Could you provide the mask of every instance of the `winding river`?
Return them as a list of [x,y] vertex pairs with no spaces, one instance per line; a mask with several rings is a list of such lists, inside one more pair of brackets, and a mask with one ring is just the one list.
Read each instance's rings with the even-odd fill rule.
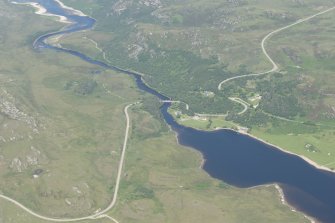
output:
[[[286,201],[296,209],[321,222],[328,223],[335,223],[335,174],[331,172],[319,169],[297,156],[286,153],[276,148],[263,143],[251,137],[228,130],[221,130],[209,132],[201,131],[180,125],[173,118],[167,111],[170,104],[165,102],[160,109],[167,124],[177,133],[180,145],[191,147],[199,151],[203,154],[205,161],[203,168],[206,171],[213,177],[237,187],[244,188],[276,183],[281,187],[284,193]],[[168,100],[168,98],[147,86],[142,80],[141,75],[135,72],[127,70],[95,60],[79,52],[68,49],[59,48],[46,43],[45,40],[54,36],[90,29],[95,25],[95,19],[86,16],[76,15],[69,9],[64,9],[55,0],[36,0],[32,1],[22,0],[17,0],[18,3],[35,2],[43,6],[49,13],[65,17],[72,22],[60,31],[44,35],[38,38],[34,43],[34,48],[39,50],[47,48],[70,54],[79,57],[85,61],[97,65],[106,69],[110,69],[131,75],[135,78],[138,88],[151,94],[162,100]]]

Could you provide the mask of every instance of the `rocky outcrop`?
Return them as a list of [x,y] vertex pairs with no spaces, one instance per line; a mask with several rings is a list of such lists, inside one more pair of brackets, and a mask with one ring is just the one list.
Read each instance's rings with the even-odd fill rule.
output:
[[11,119],[24,122],[29,125],[32,129],[37,129],[37,123],[35,119],[24,112],[17,108],[15,98],[6,91],[7,90],[2,89],[0,93],[0,112]]
[[[25,156],[19,156],[12,159],[9,163],[9,168],[14,172],[20,173],[23,172],[30,167],[37,166],[47,161],[47,157],[41,153],[41,151],[31,146],[30,150],[29,150]],[[1,164],[1,160],[0,158],[0,162]]]

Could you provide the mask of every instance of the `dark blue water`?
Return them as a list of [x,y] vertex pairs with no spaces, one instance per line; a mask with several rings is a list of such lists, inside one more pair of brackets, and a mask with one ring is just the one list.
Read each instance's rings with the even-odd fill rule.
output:
[[179,125],[167,111],[165,104],[161,110],[167,122],[178,134],[179,143],[196,149],[201,151],[206,161],[203,167],[212,177],[222,180],[229,184],[244,188],[273,183],[278,183],[284,191],[286,200],[297,209],[325,223],[335,222],[335,174],[331,172],[320,170],[311,165],[299,157],[294,155],[287,154],[276,148],[265,144],[253,138],[228,130],[222,130],[210,132],[206,132],[197,130]]
[[[222,130],[210,132],[201,131],[179,125],[167,111],[170,104],[166,103],[161,107],[161,111],[165,120],[178,135],[179,143],[183,145],[191,147],[201,152],[206,160],[203,167],[212,177],[222,180],[227,183],[242,188],[274,183],[278,183],[284,191],[285,197],[288,202],[297,209],[318,220],[325,223],[335,223],[335,174],[324,170],[320,170],[316,168],[297,156],[285,153],[276,148],[265,144],[248,136],[244,135],[228,130]],[[44,41],[48,38],[55,35],[76,32],[94,27],[95,20],[89,17],[73,15],[68,11],[61,8],[57,3],[52,0],[35,0],[45,7],[50,13],[64,16],[75,23],[66,27],[61,31],[48,34],[42,36],[37,39],[34,44],[34,49],[39,49],[48,48],[77,56],[90,63],[103,67],[107,69],[111,69],[131,75],[136,79],[137,86],[142,90],[154,95],[160,99],[167,100],[168,98],[146,85],[138,73],[107,64],[100,61],[94,60],[79,52],[48,45]]]

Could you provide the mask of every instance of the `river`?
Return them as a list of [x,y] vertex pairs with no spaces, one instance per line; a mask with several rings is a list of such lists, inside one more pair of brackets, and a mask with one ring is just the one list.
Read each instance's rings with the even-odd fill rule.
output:
[[[160,109],[167,124],[177,133],[179,142],[182,145],[191,147],[201,152],[205,160],[203,169],[213,177],[221,180],[236,187],[245,188],[270,184],[277,184],[282,188],[287,202],[296,209],[321,222],[328,223],[335,223],[335,174],[331,172],[319,169],[304,160],[298,156],[286,153],[276,148],[263,143],[251,137],[229,130],[219,130],[210,132],[198,130],[180,125],[173,118],[167,111],[171,103],[165,103]],[[80,58],[87,62],[100,66],[106,69],[110,69],[131,75],[135,78],[138,88],[151,94],[162,100],[168,100],[169,98],[159,93],[145,84],[140,74],[95,60],[79,52],[50,45],[45,42],[46,39],[61,34],[70,33],[90,29],[96,24],[94,19],[86,16],[74,15],[71,10],[62,8],[55,0],[36,0],[32,1],[18,0],[19,3],[36,2],[43,6],[51,14],[59,15],[67,18],[72,24],[68,25],[60,31],[44,35],[38,38],[34,43],[34,49],[41,50],[47,48],[71,54]]]

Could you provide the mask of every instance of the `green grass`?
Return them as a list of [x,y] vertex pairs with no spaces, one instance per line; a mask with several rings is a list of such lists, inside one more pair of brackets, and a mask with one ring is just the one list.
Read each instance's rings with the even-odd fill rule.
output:
[[239,126],[234,123],[229,121],[226,121],[224,117],[205,117],[194,115],[196,116],[189,116],[185,114],[177,115],[179,110],[171,108],[170,110],[169,108],[169,113],[176,119],[178,123],[187,126],[197,129],[204,130],[215,130],[221,128],[226,128],[235,129]]
[[[251,135],[252,134],[265,140],[284,149],[299,155],[302,155],[314,161],[323,166],[334,169],[335,167],[335,156],[333,148],[334,142],[335,144],[334,138],[335,130],[322,130],[315,133],[287,133],[291,129],[286,129],[286,131],[281,133],[277,132],[272,133],[271,131],[260,128],[256,128],[251,131]],[[312,145],[314,149],[312,150],[308,149],[308,145]]]

